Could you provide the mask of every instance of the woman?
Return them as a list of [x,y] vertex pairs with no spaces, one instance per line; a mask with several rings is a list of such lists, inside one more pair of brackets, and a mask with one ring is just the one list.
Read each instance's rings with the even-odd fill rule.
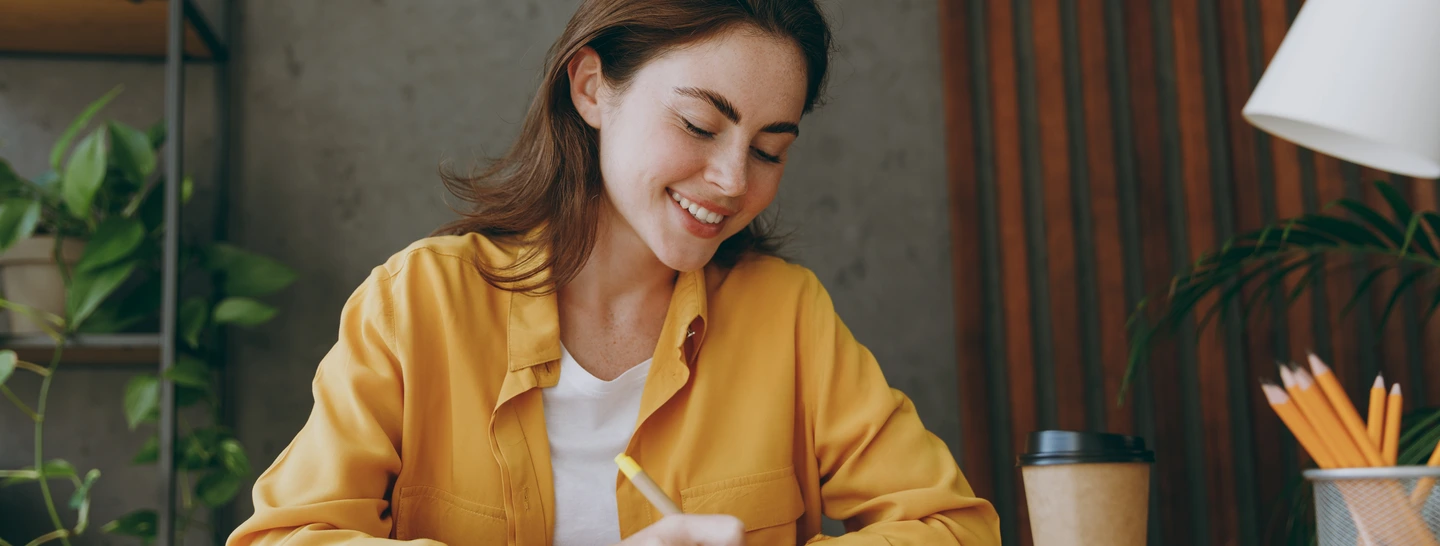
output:
[[[445,177],[452,190],[470,205],[464,217],[377,267],[345,305],[338,344],[321,362],[313,384],[316,405],[305,427],[254,486],[255,514],[234,532],[229,544],[320,544],[397,539],[429,544],[686,545],[791,544],[830,539],[833,544],[999,544],[994,508],[974,495],[943,442],[924,430],[909,399],[888,388],[872,355],[849,334],[813,273],[772,256],[776,244],[754,221],[776,195],[788,149],[822,90],[831,45],[829,30],[813,0],[584,0],[554,47],[518,140],[506,156],[475,177]],[[613,464],[619,453],[631,455],[687,514],[663,518]],[[819,535],[822,513],[845,522],[850,534],[832,539]]]

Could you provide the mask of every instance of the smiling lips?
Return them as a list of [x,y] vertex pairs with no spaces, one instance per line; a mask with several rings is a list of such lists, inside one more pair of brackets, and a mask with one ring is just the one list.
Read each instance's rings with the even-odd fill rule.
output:
[[671,190],[670,195],[682,208],[688,210],[693,217],[700,222],[706,224],[717,224],[724,220],[726,216],[708,209],[679,195]]

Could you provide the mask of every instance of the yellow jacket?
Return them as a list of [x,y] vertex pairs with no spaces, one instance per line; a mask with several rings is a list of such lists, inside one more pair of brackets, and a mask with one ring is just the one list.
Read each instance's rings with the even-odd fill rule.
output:
[[[320,363],[313,384],[315,404],[307,423],[254,486],[255,513],[232,533],[228,545],[383,543],[395,538],[423,544],[548,545],[553,527],[553,486],[540,389],[557,384],[560,350],[556,297],[512,292],[485,283],[475,263],[507,263],[514,255],[478,235],[426,238],[377,267],[349,299],[342,312],[338,342]],[[825,544],[999,545],[997,514],[987,501],[976,498],[944,443],[924,429],[909,398],[888,387],[873,356],[842,324],[820,282],[808,270],[773,258],[755,256],[726,272],[714,267],[679,275],[644,391],[636,430],[626,450],[687,513],[727,513],[744,521],[750,546],[803,543],[820,538],[821,513],[845,522],[850,533]],[[630,536],[661,516],[617,470],[616,490],[621,536]]]

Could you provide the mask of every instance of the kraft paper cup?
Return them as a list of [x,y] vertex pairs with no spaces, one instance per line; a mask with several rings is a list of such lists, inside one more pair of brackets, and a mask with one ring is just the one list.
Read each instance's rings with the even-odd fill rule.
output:
[[1146,448],[1143,438],[1112,434],[1066,431],[1038,431],[1030,434],[1026,453],[1019,457],[1035,546],[1145,546],[1147,538],[1150,474],[1155,455]]

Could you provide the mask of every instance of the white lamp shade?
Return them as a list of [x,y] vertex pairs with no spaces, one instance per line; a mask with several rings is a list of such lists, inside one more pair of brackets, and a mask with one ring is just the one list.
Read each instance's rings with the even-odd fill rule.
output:
[[1242,112],[1246,120],[1268,133],[1322,153],[1385,171],[1423,178],[1440,178],[1440,0],[1307,0]]

